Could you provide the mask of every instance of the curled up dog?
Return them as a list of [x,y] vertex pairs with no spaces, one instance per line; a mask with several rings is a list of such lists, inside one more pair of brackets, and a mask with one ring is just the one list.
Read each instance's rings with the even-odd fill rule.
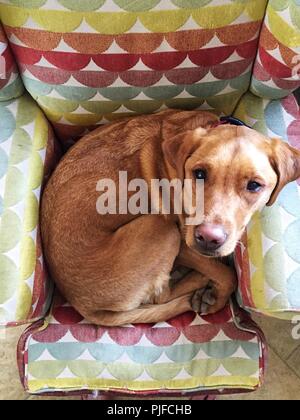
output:
[[[220,258],[230,255],[234,250],[253,214],[265,206],[273,204],[284,186],[300,177],[300,153],[279,139],[270,139],[249,128],[220,123],[215,115],[207,112],[170,110],[158,114],[123,120],[98,129],[83,138],[70,150],[57,167],[44,192],[41,211],[41,227],[44,251],[50,272],[58,287],[68,300],[86,319],[98,325],[115,326],[133,323],[150,323],[164,321],[190,310],[208,314],[217,312],[225,306],[236,287],[236,275],[234,270],[221,262]],[[174,211],[175,204],[172,200],[169,214],[165,214],[161,199],[156,210],[142,213],[120,211],[101,215],[97,209],[99,180],[108,179],[116,186],[117,199],[120,194],[120,172],[125,172],[129,182],[136,179],[144,180],[144,185],[151,187],[151,180],[181,180],[183,191],[190,184],[190,193],[182,196],[191,196],[194,204],[197,179],[204,183],[203,217],[198,224],[186,224],[188,215],[185,210],[180,214]],[[170,282],[171,273],[175,266],[187,267],[186,274],[180,281]],[[133,196],[129,190],[128,201]]]

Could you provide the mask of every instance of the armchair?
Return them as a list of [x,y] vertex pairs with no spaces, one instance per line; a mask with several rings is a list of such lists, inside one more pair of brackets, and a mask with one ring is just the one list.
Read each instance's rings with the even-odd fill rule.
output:
[[276,205],[255,216],[235,254],[236,267],[240,282],[238,296],[218,315],[202,317],[192,312],[158,325],[133,325],[120,328],[103,328],[90,325],[55,292],[53,299],[53,283],[47,274],[39,234],[39,205],[42,189],[62,154],[87,131],[121,117],[155,112],[168,107],[211,110],[219,115],[233,115],[270,136],[279,136],[300,149],[300,116],[299,107],[292,93],[300,84],[296,67],[300,51],[300,5],[294,0],[142,0],[0,0],[0,55],[6,61],[6,76],[0,82],[0,326],[5,327],[23,323],[31,324],[19,342],[18,359],[21,379],[27,392],[42,394],[73,393],[85,395],[105,392],[134,396],[198,396],[256,390],[263,382],[266,349],[263,334],[251,319],[250,310],[289,319],[300,309],[300,184],[294,183],[285,189]]

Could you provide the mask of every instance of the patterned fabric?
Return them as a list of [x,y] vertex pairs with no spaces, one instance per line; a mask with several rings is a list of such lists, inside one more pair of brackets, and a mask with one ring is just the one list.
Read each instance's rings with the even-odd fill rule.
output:
[[[211,109],[218,113],[231,114],[250,85],[253,65],[255,72],[252,82],[252,91],[265,97],[277,98],[285,95],[300,84],[292,75],[292,65],[299,48],[299,0],[84,0],[0,0],[0,20],[6,35],[0,30],[0,57],[5,56],[7,79],[0,81],[0,204],[0,325],[43,316],[51,296],[43,264],[38,235],[38,206],[43,178],[49,175],[57,157],[49,126],[38,106],[43,110],[63,142],[68,145],[88,130],[117,118],[138,113],[150,113],[167,107]],[[20,341],[19,364],[26,389],[33,393],[84,390],[109,390],[121,392],[165,394],[256,389],[261,384],[263,373],[264,347],[261,334],[244,313],[229,307],[217,315],[203,318],[190,313],[163,324],[106,329],[89,325],[58,297],[48,320],[32,325]],[[276,205],[254,218],[246,238],[248,247],[239,249],[236,258],[241,283],[240,298],[245,307],[276,315],[300,309],[299,266],[299,190],[296,183],[286,188]],[[291,97],[280,102],[264,100],[247,94],[239,105],[237,116],[261,131],[287,138],[295,146],[300,118],[298,107]],[[22,88],[7,45],[7,37],[20,70],[26,88],[35,101],[26,96],[11,101],[21,94]],[[269,4],[257,58],[258,40],[267,4]]]
[[[237,253],[237,260],[241,280],[240,285],[241,300],[244,306],[248,308],[283,318],[292,318],[294,310],[300,312],[300,249],[299,245],[300,231],[300,181],[288,185],[281,194],[276,204],[271,207],[267,207],[261,214],[257,214],[253,219],[249,227],[245,244],[248,248],[239,249]],[[236,115],[257,130],[271,137],[280,137],[288,140],[292,146],[300,149],[300,110],[294,96],[290,96],[280,101],[263,100],[251,94],[247,94],[239,105]]]
[[25,86],[41,107],[54,126],[60,138],[67,143],[87,130],[111,120],[136,113],[150,113],[167,107],[191,109],[200,107],[228,114],[232,112],[241,96],[249,89],[252,67],[255,59],[259,34],[266,7],[267,0],[144,0],[139,1],[115,0],[87,0],[83,1],[69,0],[0,0],[0,16],[20,68]]
[[[39,108],[32,99],[25,95],[18,99],[0,103],[0,326],[12,322],[20,322],[37,318],[45,314],[51,295],[45,276],[43,261],[37,229],[41,186],[44,174],[44,166],[46,169],[45,176],[53,165],[53,140],[48,124]],[[46,148],[48,152],[46,157]]]
[[10,100],[19,96],[23,93],[24,90],[18,70],[11,53],[10,47],[8,45],[6,36],[1,25],[1,20],[0,23],[0,101]]
[[276,99],[285,97],[300,86],[300,4],[298,0],[270,0],[260,39],[259,54],[255,66],[251,89],[253,93],[264,98]]
[[190,392],[220,389],[232,391],[242,389],[251,391],[260,385],[263,372],[263,355],[265,348],[261,334],[244,313],[233,314],[233,309],[229,306],[222,312],[214,316],[200,317],[194,313],[189,313],[164,323],[153,325],[139,325],[116,328],[106,328],[89,325],[70,307],[57,297],[53,312],[42,327],[32,326],[20,343],[19,354],[24,350],[20,363],[23,368],[25,388],[31,393],[55,391],[88,390],[115,390],[121,392],[161,392],[165,394],[172,392]]

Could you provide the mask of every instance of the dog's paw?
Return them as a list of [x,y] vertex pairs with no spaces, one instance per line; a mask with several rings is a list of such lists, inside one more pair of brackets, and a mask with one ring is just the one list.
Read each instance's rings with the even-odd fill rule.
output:
[[206,288],[200,289],[196,291],[192,297],[191,304],[192,308],[194,311],[204,315],[210,313],[211,313],[212,308],[216,305],[217,301],[217,297],[215,288],[211,282],[210,281]]

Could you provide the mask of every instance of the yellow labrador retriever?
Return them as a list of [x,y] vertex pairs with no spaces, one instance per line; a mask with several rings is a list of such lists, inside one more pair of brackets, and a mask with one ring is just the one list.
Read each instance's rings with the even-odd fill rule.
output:
[[[41,213],[41,227],[45,254],[51,274],[58,287],[72,305],[88,320],[98,325],[117,326],[132,323],[160,322],[190,310],[210,314],[223,309],[236,286],[236,276],[233,269],[221,263],[217,258],[227,256],[233,252],[254,212],[274,203],[280,191],[287,183],[300,177],[300,152],[278,139],[270,139],[250,129],[226,124],[221,126],[217,117],[211,113],[198,111],[193,112],[170,110],[162,113],[120,121],[98,129],[78,142],[61,161],[46,188],[43,197]],[[118,185],[120,171],[127,172],[128,180],[143,179],[149,185],[153,179],[203,180],[205,184],[204,199],[204,217],[199,225],[185,225],[186,214],[134,214],[99,214],[95,208],[100,195],[96,187],[100,179],[110,179]],[[172,284],[169,277],[175,263],[190,268],[189,273],[179,282]]]

